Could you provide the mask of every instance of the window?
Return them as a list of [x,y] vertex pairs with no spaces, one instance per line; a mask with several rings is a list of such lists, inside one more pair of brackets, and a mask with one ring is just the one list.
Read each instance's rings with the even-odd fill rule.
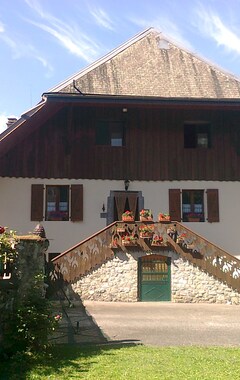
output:
[[182,220],[185,222],[203,222],[204,220],[204,191],[202,190],[182,190]]
[[210,148],[210,124],[208,123],[185,123],[184,128],[184,148]]
[[124,123],[122,122],[108,121],[102,121],[97,123],[96,128],[96,144],[99,145],[108,145],[117,147],[118,146],[123,146],[124,144]]
[[51,221],[52,220],[57,220],[64,221],[69,220],[69,186],[47,186],[46,189],[46,205],[45,220]]
[[40,221],[44,220],[49,221],[66,221],[71,220],[72,222],[79,221],[83,221],[83,185],[51,185],[45,186],[42,184],[33,184],[31,191],[31,221]]
[[[219,198],[218,189],[195,190],[191,190],[169,189],[169,213],[171,217],[171,220],[180,222],[182,221],[186,222],[195,217],[195,222],[199,218],[200,222],[208,221],[210,223],[220,222],[219,211]],[[206,205],[204,205],[204,195],[206,192]]]

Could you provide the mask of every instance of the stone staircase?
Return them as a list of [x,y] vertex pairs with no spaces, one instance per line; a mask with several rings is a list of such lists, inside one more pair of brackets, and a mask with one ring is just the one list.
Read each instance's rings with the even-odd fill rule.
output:
[[[167,250],[176,252],[179,256],[205,272],[231,287],[231,288],[240,292],[240,260],[208,241],[180,223],[176,222],[163,223],[159,222],[145,223],[150,226],[153,231],[153,237],[145,237],[140,231],[143,223],[138,221],[130,222],[121,222],[117,221],[109,225],[53,259],[54,268],[49,275],[53,281],[60,280],[68,283],[72,283],[113,257],[116,250],[128,251],[129,250],[136,250],[141,251],[146,254],[160,253]],[[162,239],[157,242],[153,243],[156,236]],[[125,237],[131,237],[131,241],[126,243]]]

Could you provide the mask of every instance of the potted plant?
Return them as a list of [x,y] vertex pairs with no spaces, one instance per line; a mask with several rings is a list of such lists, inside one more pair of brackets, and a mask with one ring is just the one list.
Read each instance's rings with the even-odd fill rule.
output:
[[153,221],[153,217],[152,212],[150,209],[142,209],[140,212],[140,221]]
[[158,221],[161,222],[170,222],[171,218],[170,220],[170,215],[166,213],[159,213],[158,217]]
[[133,246],[137,244],[137,239],[135,235],[131,234],[127,234],[122,236],[122,245],[125,246]]
[[126,211],[122,214],[122,221],[134,221],[134,219],[133,212],[128,210]]
[[154,233],[154,224],[151,224],[145,225],[144,224],[139,226],[140,238],[152,238],[152,237]]
[[184,242],[186,238],[186,233],[181,233],[177,238],[176,243],[180,245],[182,245]]
[[153,240],[152,238],[151,246],[159,246],[163,245],[163,237],[159,235],[154,235]]

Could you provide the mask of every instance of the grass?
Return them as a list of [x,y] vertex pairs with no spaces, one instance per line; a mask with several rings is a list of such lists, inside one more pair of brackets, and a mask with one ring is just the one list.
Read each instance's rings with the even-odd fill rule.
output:
[[45,356],[41,355],[20,355],[8,361],[0,363],[0,380],[66,380],[70,379],[99,380],[153,380],[157,379],[166,380],[199,380],[231,380],[240,379],[240,348],[206,347],[155,347],[120,345],[122,346],[85,346],[81,347],[77,346],[55,346]]

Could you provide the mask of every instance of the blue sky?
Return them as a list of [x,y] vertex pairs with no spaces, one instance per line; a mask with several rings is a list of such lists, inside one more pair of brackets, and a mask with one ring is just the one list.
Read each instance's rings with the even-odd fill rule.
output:
[[0,80],[1,90],[0,113],[0,132],[5,128],[6,118],[10,116],[18,117],[40,101],[42,94],[126,41],[147,28],[152,26],[157,28],[179,44],[228,71],[240,77],[240,0],[108,0],[0,0]]

